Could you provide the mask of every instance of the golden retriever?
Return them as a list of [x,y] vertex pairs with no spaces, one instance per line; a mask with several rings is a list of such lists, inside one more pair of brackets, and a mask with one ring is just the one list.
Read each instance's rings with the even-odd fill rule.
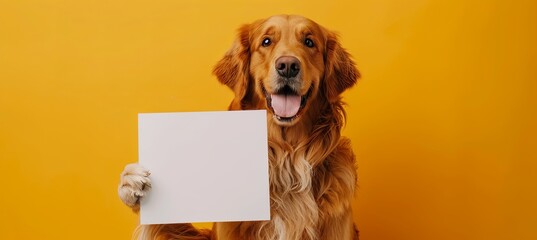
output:
[[[229,107],[230,110],[268,109],[268,129],[271,217],[271,221],[229,222],[215,223],[212,230],[198,230],[190,224],[145,225],[138,227],[136,235],[142,239],[175,239],[190,240],[199,239],[238,240],[345,240],[358,239],[358,232],[354,226],[351,207],[357,180],[355,160],[349,139],[339,136],[346,117],[340,95],[345,90],[354,85],[359,77],[359,73],[349,55],[341,46],[335,34],[307,18],[291,15],[278,15],[242,26],[232,47],[216,65],[213,72],[221,83],[229,87],[236,94]],[[124,203],[137,211],[139,207],[139,199],[145,195],[150,188],[149,172],[137,164],[128,164],[121,176],[119,194]]]

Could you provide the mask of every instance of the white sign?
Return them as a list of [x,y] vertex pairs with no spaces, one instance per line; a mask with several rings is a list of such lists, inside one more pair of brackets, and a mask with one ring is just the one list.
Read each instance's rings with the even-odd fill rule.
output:
[[139,164],[151,172],[152,187],[146,196],[141,200],[140,220],[141,224],[156,224],[200,222],[247,221],[270,220],[270,209],[268,167],[267,118],[265,110],[251,111],[202,112],[182,113],[148,113],[139,114]]

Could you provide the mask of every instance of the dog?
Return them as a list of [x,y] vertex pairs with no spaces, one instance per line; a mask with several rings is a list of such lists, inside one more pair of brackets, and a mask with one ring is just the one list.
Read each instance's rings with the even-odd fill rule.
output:
[[[294,15],[277,15],[245,25],[239,28],[237,37],[232,46],[214,68],[213,72],[221,83],[229,87],[236,94],[230,105],[229,110],[267,109],[271,221],[231,222],[216,222],[211,230],[197,229],[191,224],[139,225],[135,235],[141,239],[223,240],[358,240],[358,232],[353,220],[351,207],[357,183],[356,163],[349,139],[341,136],[340,131],[345,122],[346,116],[340,94],[355,84],[361,75],[350,55],[341,45],[336,34],[309,19]],[[119,196],[123,202],[137,212],[140,199],[150,191],[151,184],[148,170],[136,164],[128,164],[122,172],[119,187]]]

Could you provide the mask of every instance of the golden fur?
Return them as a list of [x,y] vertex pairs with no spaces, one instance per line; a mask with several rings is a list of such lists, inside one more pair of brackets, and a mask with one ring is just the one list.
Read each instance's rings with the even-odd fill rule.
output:
[[[212,230],[199,230],[188,224],[153,225],[141,226],[137,230],[137,235],[142,239],[172,239],[195,240],[199,239],[238,240],[258,239],[263,240],[345,240],[358,239],[358,233],[353,224],[351,206],[357,181],[354,155],[349,140],[340,136],[340,130],[344,123],[345,113],[339,94],[356,83],[359,73],[349,55],[340,45],[335,34],[310,20],[299,16],[279,15],[243,26],[231,48],[217,64],[213,71],[219,81],[232,89],[236,95],[230,105],[229,110],[268,109],[269,164],[271,199],[271,221],[264,221],[215,223]],[[275,60],[282,56],[291,56],[299,60],[300,72],[296,78],[286,80],[295,92],[303,98],[304,104],[295,116],[282,120],[276,114],[270,103],[270,96],[286,85],[275,69]],[[136,210],[139,198],[143,196],[150,183],[148,172],[133,164],[126,166],[119,189],[122,200]],[[305,45],[305,39],[312,40],[313,46]],[[270,44],[262,44],[268,37]],[[131,178],[140,174],[142,178],[135,179]]]

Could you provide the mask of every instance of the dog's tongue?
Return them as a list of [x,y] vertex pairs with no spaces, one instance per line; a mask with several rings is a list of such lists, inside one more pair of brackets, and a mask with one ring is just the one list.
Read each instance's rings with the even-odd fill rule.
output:
[[271,105],[274,110],[275,114],[280,117],[286,117],[286,118],[295,116],[298,112],[300,107],[301,101],[301,97],[296,95],[276,94],[272,94],[271,97],[272,100]]

